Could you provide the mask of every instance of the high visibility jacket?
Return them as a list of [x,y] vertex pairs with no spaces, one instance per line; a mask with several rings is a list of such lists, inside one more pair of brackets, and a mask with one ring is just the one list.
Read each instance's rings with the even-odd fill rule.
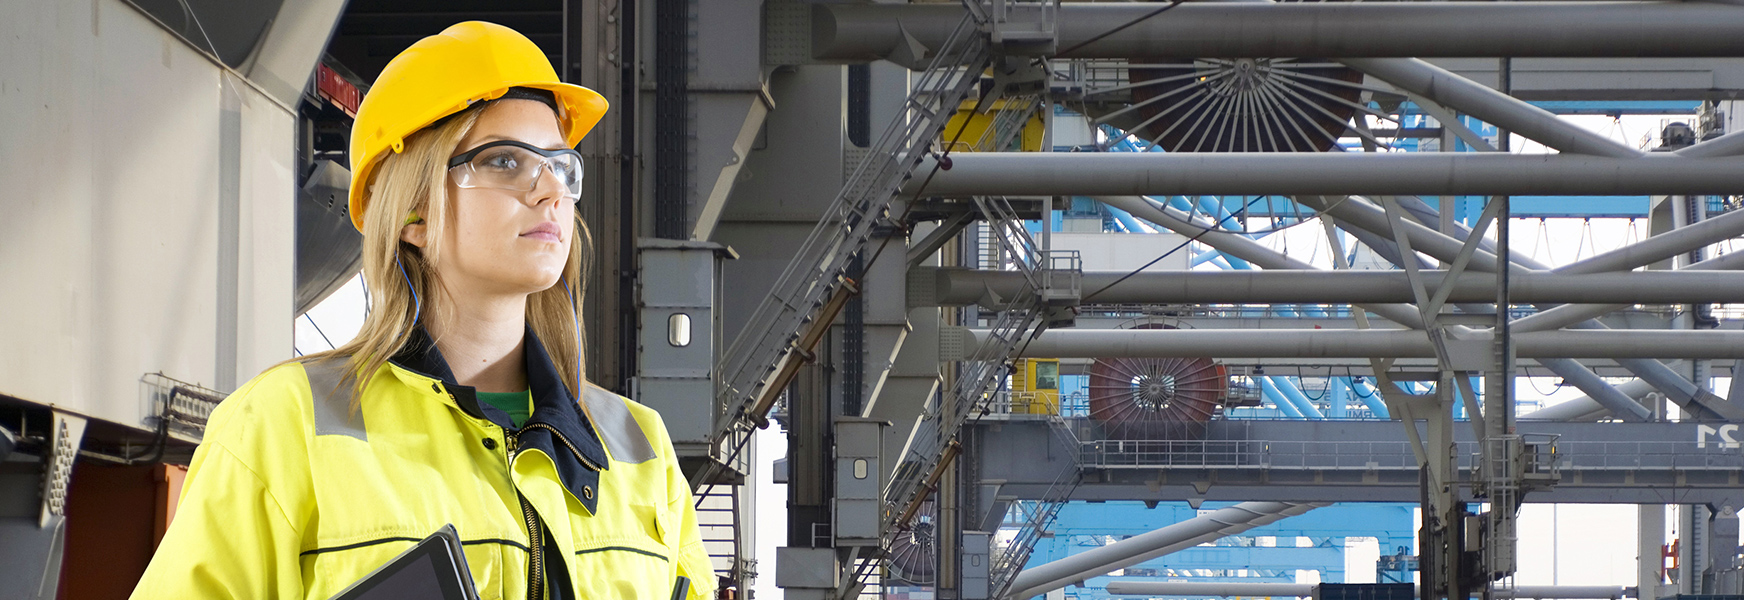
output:
[[329,598],[445,524],[455,525],[481,599],[574,598],[593,600],[670,600],[678,576],[690,579],[689,600],[712,599],[715,577],[696,522],[691,494],[660,416],[653,410],[590,385],[579,403],[573,400],[529,327],[524,355],[534,411],[518,431],[502,411],[477,401],[472,388],[459,385],[429,338],[418,330],[408,348],[382,367],[357,399],[361,410],[352,412],[353,386],[342,360],[285,364],[260,374],[219,405],[193,458],[174,518],[133,598]]

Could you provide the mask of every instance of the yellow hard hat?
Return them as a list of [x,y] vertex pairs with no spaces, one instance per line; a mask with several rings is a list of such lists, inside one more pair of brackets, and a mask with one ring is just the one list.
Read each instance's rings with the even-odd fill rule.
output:
[[450,26],[441,33],[421,39],[389,61],[358,108],[350,139],[351,179],[349,205],[352,222],[360,231],[369,199],[367,186],[373,170],[388,151],[401,152],[407,137],[445,117],[461,111],[478,102],[497,99],[516,86],[551,91],[556,98],[567,144],[573,147],[597,124],[609,106],[605,99],[591,89],[561,82],[542,50],[522,34],[504,26],[480,21],[467,21]]

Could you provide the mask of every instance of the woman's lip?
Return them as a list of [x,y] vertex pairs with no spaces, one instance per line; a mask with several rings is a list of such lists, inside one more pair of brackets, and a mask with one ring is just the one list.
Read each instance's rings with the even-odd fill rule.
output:
[[549,242],[557,242],[561,241],[560,234],[560,230],[555,223],[550,222],[546,222],[522,234],[521,237],[527,237]]

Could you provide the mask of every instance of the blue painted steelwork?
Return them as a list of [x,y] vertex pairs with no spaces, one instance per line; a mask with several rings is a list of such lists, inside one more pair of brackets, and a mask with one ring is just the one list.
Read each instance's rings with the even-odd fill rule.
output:
[[1378,392],[1367,380],[1354,381],[1348,380],[1350,384],[1354,395],[1368,407],[1370,411],[1376,418],[1385,419],[1390,418],[1390,414]]
[[1291,418],[1300,419],[1307,418],[1302,409],[1286,396],[1280,392],[1275,382],[1269,377],[1257,377],[1262,387],[1262,393],[1267,400],[1271,401],[1276,408],[1285,415]]
[[1138,222],[1138,220],[1128,213],[1120,209],[1105,205],[1102,207],[1110,213],[1117,222],[1124,226],[1127,231],[1133,233],[1143,233],[1150,230]]
[[[1297,570],[1319,571],[1324,582],[1345,582],[1345,538],[1376,537],[1382,555],[1394,554],[1402,546],[1408,553],[1414,544],[1413,504],[1335,504],[1217,541],[1214,546],[1199,546],[1126,568],[1118,574],[1122,581],[1295,582]],[[1226,503],[1206,503],[1198,510],[1182,502],[1165,502],[1148,509],[1142,502],[1071,503],[1062,508],[1048,535],[1038,541],[1026,567],[1033,567],[1166,526],[1230,505]],[[1080,600],[1101,600],[1109,597],[1104,589],[1113,576],[1093,578],[1065,590],[1066,596]],[[1308,538],[1308,546],[1297,547],[1300,538]]]
[[[1221,252],[1214,250],[1206,250],[1195,255],[1189,262],[1189,267],[1195,267],[1206,262],[1212,262],[1216,265],[1215,260],[1221,256]],[[1226,260],[1223,264],[1227,264]]]
[[1279,393],[1301,414],[1306,418],[1317,419],[1324,419],[1325,415],[1304,396],[1294,383],[1290,382],[1287,378],[1275,376],[1262,377],[1262,385]]

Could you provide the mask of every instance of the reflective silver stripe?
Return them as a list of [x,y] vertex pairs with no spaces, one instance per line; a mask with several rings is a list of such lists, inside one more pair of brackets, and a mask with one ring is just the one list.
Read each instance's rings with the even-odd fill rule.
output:
[[308,362],[303,363],[309,382],[312,396],[316,435],[345,435],[367,442],[362,413],[352,414],[352,408],[354,391],[353,382],[341,380],[349,367],[349,359],[341,358]]
[[643,431],[619,396],[589,385],[583,393],[584,405],[594,428],[599,434],[613,460],[632,464],[645,462],[656,458],[655,452]]

